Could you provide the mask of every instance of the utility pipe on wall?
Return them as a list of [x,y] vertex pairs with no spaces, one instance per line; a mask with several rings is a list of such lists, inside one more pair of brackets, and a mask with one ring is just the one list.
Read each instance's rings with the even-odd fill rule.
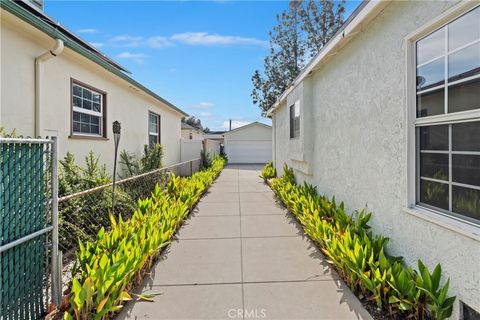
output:
[[41,116],[42,88],[41,84],[42,76],[42,63],[50,59],[59,55],[63,52],[64,48],[64,44],[62,40],[56,38],[55,46],[50,50],[35,58],[35,122],[34,126],[35,130],[35,137],[38,137],[42,135],[41,124]]

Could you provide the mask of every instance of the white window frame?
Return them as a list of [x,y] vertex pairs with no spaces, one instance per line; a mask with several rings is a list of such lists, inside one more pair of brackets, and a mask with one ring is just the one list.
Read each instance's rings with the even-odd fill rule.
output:
[[[105,97],[106,93],[86,85],[76,80],[72,79],[71,84],[71,94],[72,108],[71,131],[71,136],[84,137],[101,138],[105,137],[104,126],[104,111]],[[99,123],[99,134],[86,133],[80,132],[75,132],[73,128],[73,112],[95,116],[100,118]],[[92,110],[85,109],[80,107],[73,106],[73,98],[75,97],[92,102],[92,106],[95,101],[90,100],[74,95],[73,86],[81,87],[83,90],[87,90],[100,96],[100,110],[99,112]]]
[[[157,138],[157,144],[159,144],[161,143],[160,138],[161,122],[160,124],[161,118],[160,114],[156,113],[152,111],[149,111],[148,114],[148,144],[150,147],[150,136],[156,136]],[[153,115],[157,118],[157,131],[159,132],[151,132],[150,129],[150,116]]]
[[[441,28],[471,10],[479,6],[478,2],[468,1],[462,1],[439,16],[405,37],[406,63],[406,114],[407,124],[406,128],[407,146],[407,174],[406,207],[404,211],[423,219],[442,226],[448,229],[461,233],[474,239],[480,241],[480,227],[470,221],[436,210],[417,205],[417,164],[418,162],[416,148],[417,144],[416,127],[424,125],[434,125],[450,123],[457,123],[480,120],[480,110],[476,109],[448,114],[448,113],[437,115],[417,118],[416,100],[417,96],[416,79],[416,42],[420,40],[424,37]],[[452,83],[458,83],[466,81],[466,78]],[[433,88],[421,92],[423,92],[435,89]],[[470,78],[478,78],[478,75]],[[446,95],[445,99],[449,99]],[[443,85],[436,88],[445,86]]]

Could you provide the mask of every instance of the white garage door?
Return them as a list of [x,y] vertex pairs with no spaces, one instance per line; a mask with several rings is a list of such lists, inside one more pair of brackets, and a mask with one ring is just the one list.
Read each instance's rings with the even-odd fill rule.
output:
[[245,163],[253,164],[258,163],[265,163],[271,161],[272,157],[272,140],[225,140],[225,151],[228,157],[229,164],[230,163],[238,164]]

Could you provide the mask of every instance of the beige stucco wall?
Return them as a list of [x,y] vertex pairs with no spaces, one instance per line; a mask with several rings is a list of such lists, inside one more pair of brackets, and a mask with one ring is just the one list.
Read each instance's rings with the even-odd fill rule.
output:
[[224,139],[227,140],[272,140],[272,127],[263,125],[255,123],[255,124],[250,125],[233,130],[224,134]]
[[[81,161],[89,151],[93,150],[110,169],[113,165],[113,135],[111,131],[111,123],[117,119],[122,125],[122,135],[119,147],[140,155],[143,151],[143,146],[148,143],[148,114],[149,110],[161,115],[161,143],[164,148],[164,164],[172,164],[180,161],[180,122],[182,115],[140,90],[132,87],[129,83],[69,49],[65,48],[64,52],[58,57],[50,59],[43,64],[41,134],[45,136],[57,135],[59,139],[59,149],[61,158],[69,151],[74,153],[77,159]],[[15,128],[19,135],[34,136],[34,58],[53,47],[54,40],[3,10],[1,14],[1,74],[0,123],[9,131]],[[70,78],[72,78],[107,92],[107,140],[74,139],[70,137]]]
[[181,137],[185,139],[190,139],[190,133],[192,133],[192,140],[203,140],[204,136],[203,133],[197,130],[182,128],[181,131]]
[[[453,319],[459,319],[458,301],[461,300],[480,312],[480,242],[473,238],[405,212],[407,197],[407,145],[405,84],[406,54],[404,38],[454,5],[456,1],[444,2],[395,1],[388,5],[380,15],[331,59],[326,65],[309,77],[291,93],[274,114],[275,132],[275,162],[278,170],[285,162],[294,167],[300,181],[306,180],[318,186],[320,192],[344,201],[349,211],[366,207],[374,213],[372,222],[373,230],[391,238],[389,249],[392,254],[404,256],[406,262],[416,268],[417,259],[421,258],[430,268],[441,262],[445,278],[451,278],[449,294],[457,296]],[[301,139],[294,141],[289,139],[288,106],[297,99],[301,99],[302,121]],[[303,149],[305,158],[309,164],[300,163],[291,156]],[[311,111],[311,122],[305,121]],[[311,174],[305,169],[311,167]],[[315,137],[311,142],[308,136]]]

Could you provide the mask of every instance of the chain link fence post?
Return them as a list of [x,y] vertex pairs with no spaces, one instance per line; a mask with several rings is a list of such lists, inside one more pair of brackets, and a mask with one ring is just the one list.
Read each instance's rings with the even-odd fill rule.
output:
[[52,146],[51,150],[52,154],[52,162],[51,166],[52,170],[52,179],[51,183],[52,191],[52,227],[53,225],[52,233],[52,247],[51,268],[52,290],[52,301],[56,306],[60,305],[62,296],[61,273],[61,261],[59,258],[59,252],[58,248],[59,242],[58,213],[58,142],[57,137],[52,137]]

